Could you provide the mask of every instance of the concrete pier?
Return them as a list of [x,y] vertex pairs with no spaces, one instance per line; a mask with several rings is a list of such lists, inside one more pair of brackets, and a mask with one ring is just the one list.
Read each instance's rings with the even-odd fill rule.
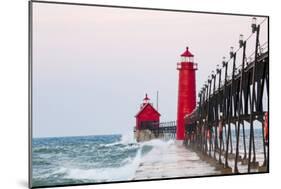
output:
[[142,142],[147,141],[158,138],[162,138],[165,136],[162,133],[157,135],[156,137],[155,135],[151,130],[147,129],[142,129],[144,130],[138,130],[134,131],[134,138],[135,138],[137,142]]
[[200,158],[195,152],[185,148],[184,146],[176,145],[173,141],[169,145],[162,147],[153,148],[153,150],[142,158],[138,168],[136,172],[134,180],[145,179],[167,178],[184,177],[201,176],[221,174],[221,170],[216,170],[215,166],[213,166],[206,162],[201,160]]

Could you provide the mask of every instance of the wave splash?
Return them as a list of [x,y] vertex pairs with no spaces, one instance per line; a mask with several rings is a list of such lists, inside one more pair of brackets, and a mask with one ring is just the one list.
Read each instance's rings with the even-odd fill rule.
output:
[[[33,149],[32,156],[33,166],[32,170],[33,174],[33,186],[46,186],[77,183],[88,183],[114,181],[122,181],[134,179],[136,171],[147,155],[155,150],[162,150],[164,155],[166,149],[174,142],[172,141],[164,141],[157,139],[140,143],[136,142],[132,134],[124,134],[122,135],[115,135],[93,136],[45,138],[37,139],[33,140]],[[159,157],[154,159],[157,161]]]
[[140,150],[139,149],[134,159],[129,160],[129,162],[125,165],[121,167],[117,168],[112,168],[92,169],[87,170],[83,169],[74,169],[68,170],[66,175],[65,178],[71,179],[88,180],[101,181],[99,182],[108,181],[129,180],[133,179],[136,170],[139,164],[139,163],[141,156]]
[[132,180],[135,176],[136,171],[140,164],[142,158],[148,154],[154,149],[161,150],[168,149],[166,148],[175,142],[171,141],[165,141],[157,139],[140,143],[138,143],[127,136],[122,136],[120,141],[112,143],[106,144],[103,146],[108,147],[112,147],[117,146],[124,145],[123,149],[128,149],[138,147],[135,157],[128,157],[123,160],[124,165],[120,167],[110,167],[94,169],[79,169],[81,168],[64,169],[65,173],[64,179],[73,179],[87,181],[104,182],[109,181]]

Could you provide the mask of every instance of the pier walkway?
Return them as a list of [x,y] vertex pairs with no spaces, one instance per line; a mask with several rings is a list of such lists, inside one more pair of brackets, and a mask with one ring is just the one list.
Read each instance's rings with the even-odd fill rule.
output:
[[164,146],[160,147],[153,148],[152,151],[143,157],[136,172],[134,180],[167,178],[184,177],[204,176],[209,175],[221,174],[221,170],[216,170],[216,167],[205,161],[202,161],[198,155],[194,151],[187,149],[182,145],[178,145],[171,141],[170,143]]

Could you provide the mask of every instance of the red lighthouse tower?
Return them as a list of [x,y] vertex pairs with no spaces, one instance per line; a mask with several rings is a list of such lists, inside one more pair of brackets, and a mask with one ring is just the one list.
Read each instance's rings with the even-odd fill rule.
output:
[[189,51],[188,47],[186,47],[186,51],[182,54],[181,55],[181,62],[177,64],[177,70],[179,70],[179,75],[178,96],[177,118],[177,122],[176,139],[179,140],[184,140],[185,132],[184,120],[184,116],[191,113],[194,109],[196,106],[196,82],[195,71],[197,70],[197,66],[198,65],[193,62],[194,55]]

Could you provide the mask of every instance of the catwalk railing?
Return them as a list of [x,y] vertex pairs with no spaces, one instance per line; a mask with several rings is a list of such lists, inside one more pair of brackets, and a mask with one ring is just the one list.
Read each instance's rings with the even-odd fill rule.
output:
[[159,138],[170,139],[175,139],[176,129],[176,121],[163,122],[151,121],[146,121],[148,122],[143,122],[140,127],[139,130],[150,130],[155,136],[155,137]]
[[[269,88],[269,58],[268,43],[260,44],[260,25],[252,24],[252,33],[255,37],[255,43],[254,52],[249,59],[246,54],[247,46],[247,40],[239,40],[239,50],[242,50],[242,57],[239,62],[237,58],[237,51],[233,53],[233,47],[230,53],[230,61],[223,60],[222,68],[218,68],[211,75],[199,94],[199,101],[196,109],[189,115],[185,116],[186,135],[185,142],[188,147],[194,148],[203,154],[217,161],[217,164],[226,170],[236,173],[242,172],[242,165],[246,166],[246,172],[261,171],[268,172],[268,166],[269,147],[268,142],[268,110]],[[259,165],[256,157],[262,153],[262,163]]]

